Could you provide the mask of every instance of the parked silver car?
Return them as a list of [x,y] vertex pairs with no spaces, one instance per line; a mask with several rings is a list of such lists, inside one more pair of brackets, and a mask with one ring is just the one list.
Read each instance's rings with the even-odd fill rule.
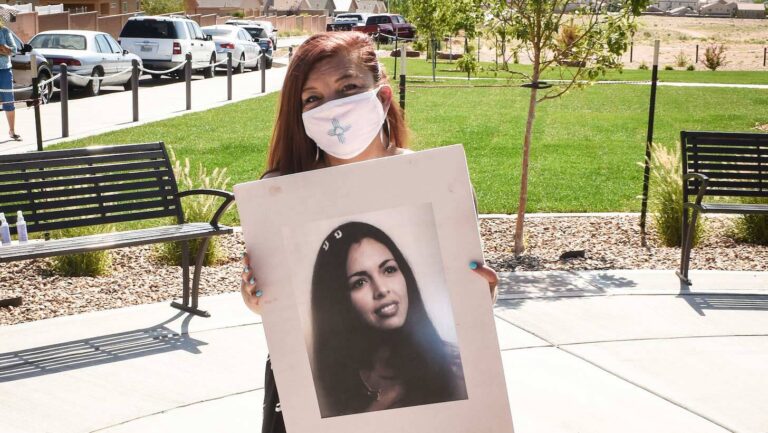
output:
[[258,69],[259,57],[261,50],[258,43],[254,41],[247,31],[237,26],[229,25],[216,25],[210,26],[202,27],[203,34],[212,36],[216,46],[216,58],[217,62],[227,59],[228,52],[232,52],[232,65],[236,73],[243,73],[246,67],[254,70]]
[[[102,86],[115,85],[122,85],[127,91],[131,87],[131,73],[116,74],[131,68],[134,59],[141,63],[141,58],[122,49],[112,36],[103,32],[72,30],[58,30],[39,33],[30,40],[30,45],[44,56],[51,63],[54,75],[59,73],[61,64],[66,64],[69,72],[68,83],[74,87],[84,88],[87,94],[93,96],[99,94]],[[89,77],[107,77],[102,80],[90,80]]]
[[[28,44],[24,44],[18,36],[9,30],[17,47],[17,53],[11,56],[12,67],[14,80],[13,84],[15,89],[30,87],[32,83],[32,78],[36,75],[40,83],[44,82],[52,77],[51,68],[45,57],[35,50]],[[41,103],[46,104],[49,100],[53,91],[53,86],[50,82],[39,87]],[[15,93],[15,100],[26,100],[31,98],[31,90]],[[36,71],[33,72],[33,58],[36,65]],[[27,105],[31,105],[30,101]]]

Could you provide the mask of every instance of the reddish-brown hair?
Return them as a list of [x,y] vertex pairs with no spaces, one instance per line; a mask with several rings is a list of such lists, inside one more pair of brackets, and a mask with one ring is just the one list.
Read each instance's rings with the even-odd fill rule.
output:
[[[386,74],[379,62],[370,38],[361,32],[352,31],[348,32],[331,32],[315,34],[309,38],[298,48],[289,65],[280,98],[277,119],[273,130],[269,151],[267,173],[276,172],[284,175],[310,170],[316,167],[317,145],[305,132],[302,119],[302,90],[311,72],[318,63],[326,59],[341,55],[356,59],[372,74],[377,85],[390,84]],[[399,147],[407,147],[407,129],[400,107],[393,99],[387,114],[390,142]]]

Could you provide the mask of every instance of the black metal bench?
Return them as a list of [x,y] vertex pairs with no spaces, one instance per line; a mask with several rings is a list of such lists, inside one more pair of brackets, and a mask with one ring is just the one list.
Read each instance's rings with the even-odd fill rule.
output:
[[[23,212],[30,233],[44,233],[45,241],[0,247],[0,263],[167,242],[181,242],[183,291],[182,302],[171,302],[173,307],[201,316],[210,316],[207,312],[198,309],[198,292],[201,268],[210,237],[232,233],[232,228],[218,224],[219,218],[235,199],[232,193],[218,190],[198,189],[179,192],[171,164],[163,142],[154,143],[84,148],[68,150],[34,152],[0,156],[0,211],[6,214],[12,234],[16,234],[16,214],[19,209]],[[168,217],[175,218],[176,224],[164,226],[94,235],[48,240],[50,231],[87,226],[130,222]],[[195,194],[221,196],[224,200],[209,223],[184,223],[181,198]],[[189,270],[190,254],[189,241],[201,238],[191,288]]]
[[[744,198],[759,199],[768,198],[768,134],[749,133],[701,132],[682,131],[681,135],[683,186],[683,219],[681,267],[677,274],[683,283],[692,284],[688,276],[690,256],[697,219],[700,213],[739,214],[768,214],[768,205],[757,203],[725,202],[703,203],[704,197]],[[688,201],[691,196],[696,197],[693,202]],[[689,210],[693,210],[689,224]]]

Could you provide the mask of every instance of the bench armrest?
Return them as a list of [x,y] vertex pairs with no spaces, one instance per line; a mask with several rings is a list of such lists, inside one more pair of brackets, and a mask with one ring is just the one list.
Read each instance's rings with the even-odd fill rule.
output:
[[218,229],[219,227],[218,223],[221,216],[234,202],[234,194],[223,190],[205,189],[190,189],[192,190],[181,191],[176,194],[178,198],[195,195],[212,195],[224,198],[224,202],[219,207],[215,213],[210,223],[214,227]]
[[696,206],[700,205],[706,192],[709,182],[709,178],[705,175],[698,173],[692,172],[694,173],[688,173],[683,176],[684,187],[687,182],[692,179],[698,180],[702,183],[699,187],[695,202]]

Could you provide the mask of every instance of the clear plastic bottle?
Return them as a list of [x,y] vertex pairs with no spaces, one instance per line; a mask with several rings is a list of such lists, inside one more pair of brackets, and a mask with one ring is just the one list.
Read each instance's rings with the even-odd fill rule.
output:
[[22,211],[19,210],[17,213],[16,230],[17,228],[18,239],[19,243],[26,243],[28,240],[27,226],[23,216]]
[[0,212],[0,243],[3,245],[10,245],[11,242],[10,229],[5,217],[4,213]]

